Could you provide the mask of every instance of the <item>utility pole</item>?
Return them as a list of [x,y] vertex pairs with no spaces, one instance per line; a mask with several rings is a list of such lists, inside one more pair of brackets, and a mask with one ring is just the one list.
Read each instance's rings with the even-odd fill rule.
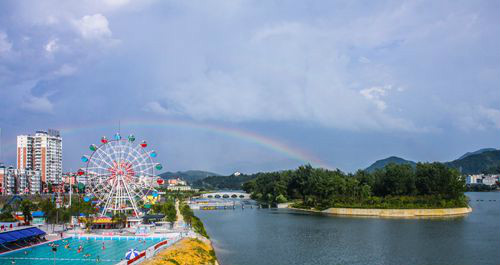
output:
[[71,181],[74,176],[75,180],[76,183],[76,174],[74,175],[72,175],[72,171],[70,169],[70,178],[68,182],[69,182],[70,189],[69,190],[69,207],[71,207],[72,201],[72,181]]

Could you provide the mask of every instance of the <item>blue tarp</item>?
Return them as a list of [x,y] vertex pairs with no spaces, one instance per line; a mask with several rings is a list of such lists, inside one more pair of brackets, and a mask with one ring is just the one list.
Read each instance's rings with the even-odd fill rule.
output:
[[43,211],[36,211],[32,213],[32,217],[35,218],[45,217],[43,216],[45,215]]
[[32,232],[36,234],[37,235],[43,235],[47,234],[43,231],[35,227],[31,228],[29,228],[30,232]]
[[28,237],[35,236],[36,234],[29,229],[21,229],[23,230],[19,230],[17,231],[23,235],[23,236]]
[[5,244],[6,243],[11,242],[18,240],[16,238],[11,236],[9,231],[5,233],[1,233],[0,236],[0,240],[3,240]]
[[15,238],[16,240],[21,239],[27,237],[25,236],[19,232],[17,231],[11,231],[9,234],[9,236],[11,236]]
[[13,242],[18,240],[40,235],[44,235],[47,234],[43,231],[35,227],[30,227],[32,228],[29,228],[1,233],[0,234],[0,244],[6,243]]

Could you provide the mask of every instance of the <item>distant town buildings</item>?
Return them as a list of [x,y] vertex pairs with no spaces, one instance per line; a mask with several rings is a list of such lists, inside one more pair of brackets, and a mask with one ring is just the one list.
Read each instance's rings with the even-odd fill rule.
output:
[[58,184],[62,182],[62,139],[58,130],[49,129],[47,132],[43,131],[38,131],[33,135],[21,135],[17,136],[17,169],[22,170],[31,170],[40,171],[41,177],[41,181],[44,183]]
[[179,178],[175,178],[177,179],[169,179],[167,182],[169,187],[170,186],[183,186],[187,185],[186,181],[183,180]]
[[188,191],[193,189],[189,186],[168,186],[167,189],[171,191]]
[[0,194],[4,194],[8,195],[15,194],[39,194],[41,191],[41,172],[39,171],[27,169],[17,169],[10,167],[0,166]]
[[68,172],[63,174],[63,183],[70,186],[75,185],[78,183],[78,175],[75,173]]
[[17,135],[16,167],[0,165],[0,194],[37,194],[48,191],[49,184],[55,185],[63,183],[62,168],[62,139],[58,130],[49,129],[48,131],[36,131],[35,135]]
[[474,175],[468,175],[466,178],[466,184],[483,184],[491,186],[496,184],[499,180],[500,182],[500,175],[489,175],[481,174],[478,174]]
[[186,181],[183,180],[179,178],[174,178],[176,179],[169,179],[167,182],[167,189],[171,191],[187,191],[192,190],[191,186],[188,186]]

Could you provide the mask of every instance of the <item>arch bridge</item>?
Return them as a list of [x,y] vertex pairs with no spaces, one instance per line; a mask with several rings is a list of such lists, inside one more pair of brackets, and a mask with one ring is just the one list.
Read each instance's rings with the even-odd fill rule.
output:
[[250,194],[242,192],[220,191],[222,192],[218,192],[206,193],[201,195],[202,198],[207,198],[214,199],[212,198],[221,199],[250,199]]

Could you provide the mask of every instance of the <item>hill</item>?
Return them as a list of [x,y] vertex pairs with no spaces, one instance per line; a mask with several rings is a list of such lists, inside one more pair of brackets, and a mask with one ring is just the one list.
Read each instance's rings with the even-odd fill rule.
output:
[[365,169],[366,171],[371,172],[375,171],[375,170],[384,168],[387,165],[391,163],[400,164],[408,164],[415,168],[416,164],[416,163],[412,161],[406,160],[402,158],[394,156],[393,156],[380,160],[378,160],[374,163]]
[[489,151],[485,151],[474,154],[465,155],[460,158],[450,162],[444,163],[450,167],[455,168],[459,170],[464,174],[490,173],[494,173],[492,170],[498,169],[500,162],[500,150],[496,150]]
[[215,190],[241,190],[244,183],[253,179],[257,176],[255,175],[248,175],[242,174],[238,176],[233,175],[227,176],[213,176],[198,180],[193,183],[193,188],[199,188]]
[[474,152],[468,152],[463,155],[457,159],[462,159],[467,157],[471,155],[481,154],[482,153],[489,151],[495,151],[498,149],[492,148],[482,148],[484,149],[480,149]]
[[[458,169],[461,173],[466,174],[472,174],[489,173],[496,174],[500,173],[500,150],[492,148],[485,148],[472,152],[468,152],[457,159],[449,162],[445,162],[443,163],[449,167]],[[409,164],[415,167],[416,163],[412,161],[406,160],[402,158],[391,156],[391,157],[377,161],[365,169],[366,171],[371,172],[384,167],[389,163],[402,164]]]
[[164,179],[170,179],[168,178],[178,177],[186,181],[190,184],[194,183],[196,181],[207,177],[214,176],[220,176],[219,174],[211,172],[199,170],[186,170],[188,171],[167,172],[166,172],[159,174],[160,177]]

